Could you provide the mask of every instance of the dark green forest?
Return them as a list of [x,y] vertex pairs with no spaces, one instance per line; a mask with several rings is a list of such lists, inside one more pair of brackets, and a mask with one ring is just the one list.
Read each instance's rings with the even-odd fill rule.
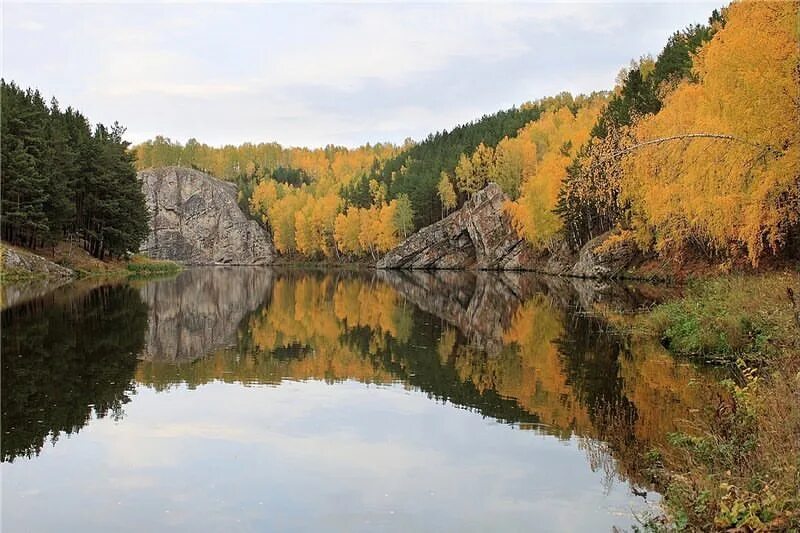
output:
[[47,105],[38,90],[24,90],[13,83],[0,82],[2,105],[0,140],[2,147],[2,239],[34,249],[54,244],[63,239],[76,238],[92,256],[102,259],[111,256],[119,257],[137,249],[149,230],[144,196],[134,166],[135,158],[123,136],[125,129],[116,122],[109,127],[99,123],[93,129],[85,116],[70,107],[62,110],[55,98]]

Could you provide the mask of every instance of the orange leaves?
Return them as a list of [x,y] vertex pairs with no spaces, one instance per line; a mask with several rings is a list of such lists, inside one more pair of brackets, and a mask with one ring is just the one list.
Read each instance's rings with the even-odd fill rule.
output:
[[400,149],[390,144],[365,145],[354,149],[332,146],[314,149],[293,147],[285,148],[276,143],[247,143],[237,146],[213,147],[191,139],[184,145],[160,136],[135,147],[138,169],[171,165],[180,165],[198,168],[220,178],[232,180],[241,175],[252,177],[260,171],[270,175],[279,167],[301,170],[314,179],[316,184],[327,191],[350,183],[353,179],[370,170],[376,161],[383,161],[395,155]]
[[376,253],[384,253],[397,245],[400,241],[402,233],[401,223],[403,219],[402,214],[403,204],[396,199],[379,206],[374,205],[368,208],[349,207],[346,212],[336,216],[334,236],[339,250],[346,254],[358,257],[370,253],[374,258]]
[[[492,178],[501,188],[508,195],[513,199],[517,199],[520,194],[520,186],[535,172],[537,161],[537,144],[522,134],[511,138],[507,137],[500,141],[495,150],[495,167]],[[526,129],[528,127],[521,129],[520,133]]]
[[[561,185],[566,176],[566,170],[579,147],[588,141],[591,130],[606,100],[600,97],[587,100],[575,115],[565,106],[545,112],[540,119],[529,124],[520,130],[516,138],[502,141],[497,152],[518,153],[517,163],[520,170],[520,195],[518,200],[507,205],[508,211],[517,230],[532,244],[544,246],[550,243],[562,228],[561,219],[552,211],[556,206]],[[510,171],[498,169],[498,175],[510,175]]]
[[250,200],[250,209],[252,213],[261,215],[263,222],[269,222],[268,212],[269,208],[277,202],[278,198],[278,187],[276,182],[272,180],[265,180],[257,185]]
[[650,232],[660,252],[674,252],[699,244],[714,253],[728,255],[742,249],[754,265],[766,251],[778,252],[800,217],[800,205],[797,201],[800,182],[800,83],[798,79],[797,2],[745,2],[732,3],[726,14],[727,23],[699,53],[693,64],[698,82],[684,81],[667,97],[660,112],[639,122],[633,133],[640,140],[692,133],[726,134],[746,142],[705,138],[679,140],[644,147],[627,155],[624,161],[623,194],[632,204],[639,223]]
[[363,247],[359,238],[362,226],[362,213],[366,210],[355,208],[350,208],[344,213],[338,214],[335,221],[334,230],[334,235],[336,243],[340,251],[348,255],[359,256],[363,255],[367,250]]
[[328,194],[320,198],[308,197],[303,206],[295,215],[295,229],[297,250],[304,255],[311,257],[321,254],[328,258],[334,255],[334,226],[336,218],[340,211],[341,200],[336,194]]

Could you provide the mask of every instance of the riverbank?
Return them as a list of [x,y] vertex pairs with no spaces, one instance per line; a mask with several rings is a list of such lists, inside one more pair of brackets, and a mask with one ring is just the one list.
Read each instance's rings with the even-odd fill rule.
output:
[[0,284],[36,281],[46,281],[52,284],[83,278],[96,276],[105,277],[146,276],[173,274],[181,270],[182,266],[172,261],[155,260],[141,255],[134,255],[127,260],[115,259],[102,261],[91,256],[80,246],[64,241],[52,247],[32,250],[10,245],[4,242],[0,246]]
[[[669,447],[651,450],[645,458],[654,481],[664,487],[665,507],[673,526],[679,530],[785,531],[800,528],[800,294],[800,273],[795,270],[749,276],[735,275],[697,280],[688,284],[684,294],[633,318],[624,326],[632,336],[658,338],[672,353],[732,367],[731,378],[723,383],[727,392],[695,418],[684,422],[686,430],[670,435]],[[658,531],[668,525],[656,521],[647,524]]]

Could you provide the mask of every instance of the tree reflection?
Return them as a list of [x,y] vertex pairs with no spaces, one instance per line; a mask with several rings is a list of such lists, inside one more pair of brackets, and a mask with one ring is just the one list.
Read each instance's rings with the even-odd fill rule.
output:
[[2,316],[2,461],[12,461],[15,457],[37,455],[48,440],[55,443],[61,435],[78,432],[92,417],[121,416],[121,407],[128,402],[138,355],[144,345],[144,334],[147,324],[147,308],[136,290],[128,286],[105,286],[86,290],[59,290],[45,297],[4,310]]
[[[484,416],[565,439],[579,438],[592,466],[645,485],[640,458],[713,394],[704,370],[676,360],[659,347],[611,335],[605,322],[585,310],[598,307],[596,290],[584,284],[529,275],[456,272],[373,273],[337,271],[197,269],[170,280],[145,283],[138,291],[128,286],[105,287],[81,292],[58,291],[51,296],[3,312],[3,459],[38,453],[46,440],[77,431],[93,416],[116,415],[131,393],[131,375],[141,385],[163,390],[184,384],[191,388],[213,381],[277,384],[284,380],[358,381],[377,384],[399,383],[426,393],[433,399],[477,412]],[[635,306],[635,292],[616,290],[614,301]]]
[[[216,349],[207,357],[176,365],[154,358],[139,365],[137,379],[160,390],[184,382],[192,388],[211,381],[278,384],[285,379],[317,379],[332,382],[351,379],[367,383],[399,382],[425,392],[432,398],[479,412],[484,416],[551,434],[560,438],[580,437],[597,468],[610,468],[601,459],[605,450],[622,463],[616,470],[631,478],[640,471],[639,456],[657,441],[662,441],[693,408],[703,404],[709,388],[690,385],[705,382],[702,369],[677,361],[656,346],[633,344],[610,333],[604,321],[584,311],[594,296],[585,286],[521,275],[459,272],[366,273],[277,271],[265,303],[241,321],[236,348]],[[617,290],[626,306],[635,301],[634,292]]]

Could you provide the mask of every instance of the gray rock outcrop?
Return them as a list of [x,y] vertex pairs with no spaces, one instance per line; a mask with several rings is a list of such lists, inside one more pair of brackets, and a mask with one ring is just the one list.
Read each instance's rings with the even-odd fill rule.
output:
[[491,183],[477,192],[458,210],[441,220],[418,231],[380,259],[376,266],[380,269],[510,269],[521,268],[530,249],[514,229],[508,216],[503,209],[503,204],[508,198],[496,183]]
[[41,277],[53,280],[68,280],[75,276],[75,272],[70,269],[55,263],[34,253],[3,245],[0,249],[0,268],[6,277],[22,276],[27,277]]
[[608,232],[591,240],[582,247],[574,264],[568,273],[573,276],[588,278],[617,278],[640,259],[642,255],[632,240],[621,241],[612,246],[602,246],[610,236]]
[[150,233],[140,251],[153,258],[174,260],[186,264],[200,265],[225,264],[246,265],[271,263],[276,253],[269,233],[255,221],[248,219],[237,204],[237,191],[234,184],[222,181],[196,170],[178,167],[165,167],[138,172],[151,216]]
[[508,198],[496,183],[489,183],[485,188],[477,192],[459,209],[440,221],[419,230],[386,254],[376,263],[377,269],[469,269],[492,270],[527,270],[550,274],[589,278],[614,278],[622,276],[643,257],[632,241],[621,240],[612,246],[601,246],[610,237],[608,233],[591,240],[576,255],[563,240],[554,250],[536,251],[517,233],[503,207]]

